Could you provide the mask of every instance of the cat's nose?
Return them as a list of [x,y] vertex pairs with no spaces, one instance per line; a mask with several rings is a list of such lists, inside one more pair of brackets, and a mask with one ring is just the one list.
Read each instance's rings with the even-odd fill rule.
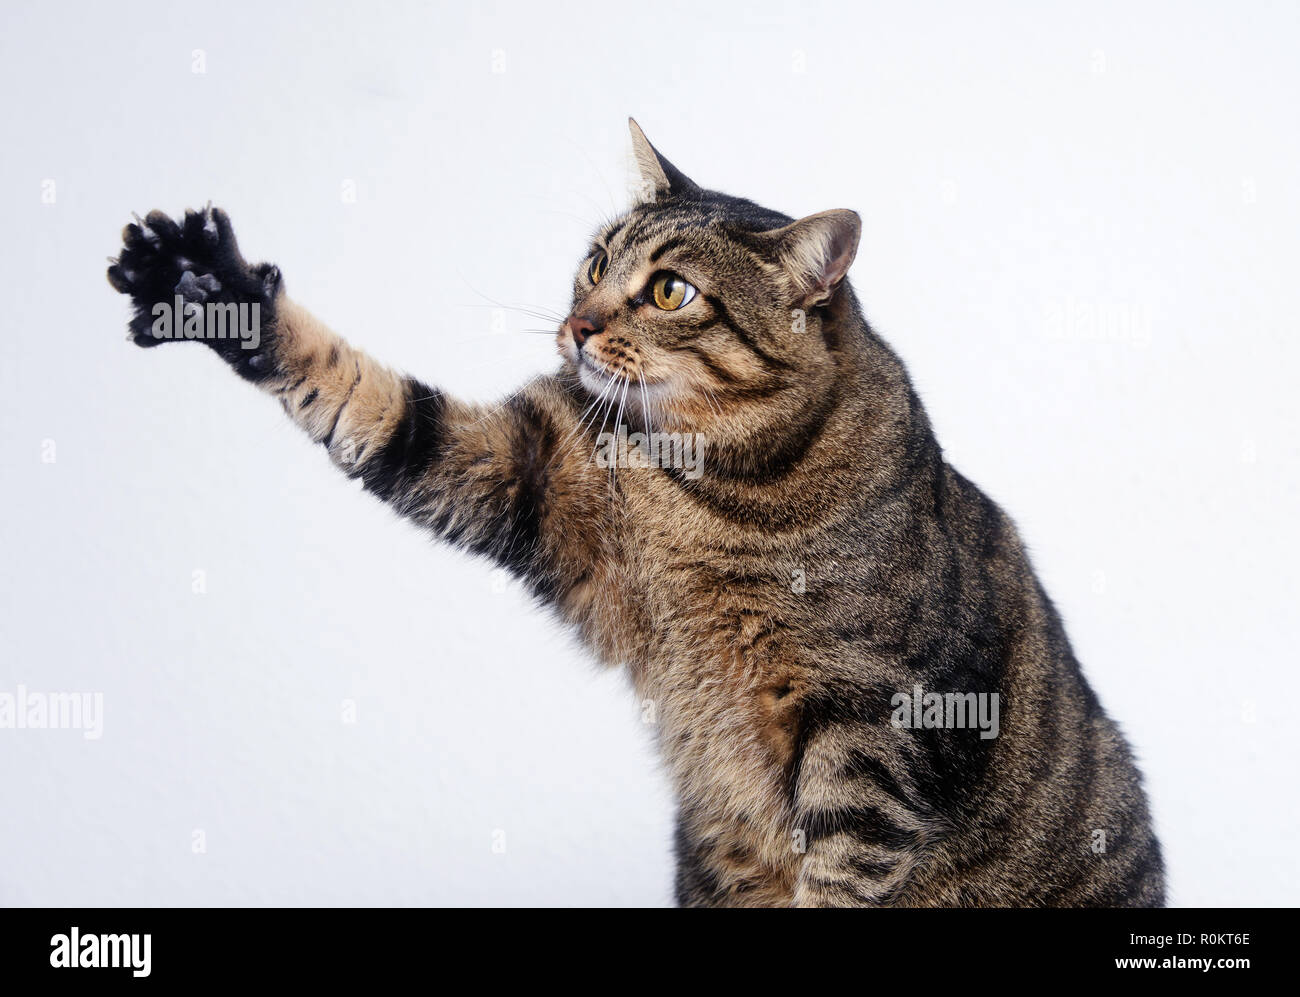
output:
[[565,323],[565,327],[573,338],[576,345],[580,348],[586,339],[601,332],[602,328],[592,317],[585,315],[570,315]]

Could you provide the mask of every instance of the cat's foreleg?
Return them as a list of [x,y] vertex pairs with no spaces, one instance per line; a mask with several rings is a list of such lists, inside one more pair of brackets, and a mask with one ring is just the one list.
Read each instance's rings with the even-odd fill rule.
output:
[[195,337],[212,348],[239,374],[279,400],[288,415],[313,439],[326,447],[334,463],[404,515],[457,544],[492,557],[526,579],[540,594],[562,596],[567,579],[582,578],[596,554],[589,513],[602,480],[590,467],[561,450],[576,423],[573,399],[548,378],[538,379],[495,408],[462,403],[439,390],[388,369],[342,339],[285,294],[279,269],[271,264],[249,264],[240,254],[228,216],[217,208],[188,213],[179,224],[158,211],[123,230],[124,248],[107,273],[111,284],[134,301],[130,337],[141,347]]

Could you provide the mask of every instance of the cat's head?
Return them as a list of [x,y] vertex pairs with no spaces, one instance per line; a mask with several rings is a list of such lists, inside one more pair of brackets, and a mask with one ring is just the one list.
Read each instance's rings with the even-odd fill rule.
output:
[[697,425],[709,412],[796,408],[825,387],[840,347],[834,316],[854,307],[844,277],[855,256],[860,233],[860,217],[851,210],[826,211],[797,221],[743,199],[700,188],[659,154],[632,120],[630,127],[643,189],[638,204],[597,232],[576,274],[571,312],[558,333],[558,345],[568,367],[593,396],[622,397],[629,412],[650,409],[649,422]]

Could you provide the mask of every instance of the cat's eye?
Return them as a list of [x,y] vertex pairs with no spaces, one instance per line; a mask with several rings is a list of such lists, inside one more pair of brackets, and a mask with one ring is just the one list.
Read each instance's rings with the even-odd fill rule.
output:
[[654,305],[663,310],[678,310],[690,302],[697,294],[696,288],[675,274],[665,272],[657,275],[652,282],[651,289]]
[[591,263],[589,269],[589,278],[593,284],[598,284],[607,269],[608,261],[607,254],[603,251],[598,251]]

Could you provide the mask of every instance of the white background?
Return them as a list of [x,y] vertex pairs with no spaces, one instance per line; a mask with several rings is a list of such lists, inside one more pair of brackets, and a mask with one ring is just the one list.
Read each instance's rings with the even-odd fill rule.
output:
[[671,901],[671,799],[625,678],[597,670],[567,635],[484,565],[433,545],[339,476],[268,400],[199,348],[134,349],[123,341],[127,304],[102,277],[128,212],[217,204],[229,209],[247,255],[280,263],[292,294],[373,355],[470,398],[492,399],[555,362],[540,321],[492,310],[491,300],[561,309],[590,230],[627,201],[627,114],[693,179],[795,214],[852,206],[865,218],[853,280],[873,323],[905,357],[952,461],[1016,517],[1100,698],[1129,734],[1145,769],[1177,905],[1295,904],[1298,890],[1296,774],[1297,418],[1297,6],[1099,3],[1030,14],[1031,5],[759,4],[367,5],[364,13],[324,4],[6,4],[0,29],[0,273],[4,293],[0,403],[0,691],[101,691],[107,715],[100,741],[69,731],[0,730],[0,904],[662,904]]

